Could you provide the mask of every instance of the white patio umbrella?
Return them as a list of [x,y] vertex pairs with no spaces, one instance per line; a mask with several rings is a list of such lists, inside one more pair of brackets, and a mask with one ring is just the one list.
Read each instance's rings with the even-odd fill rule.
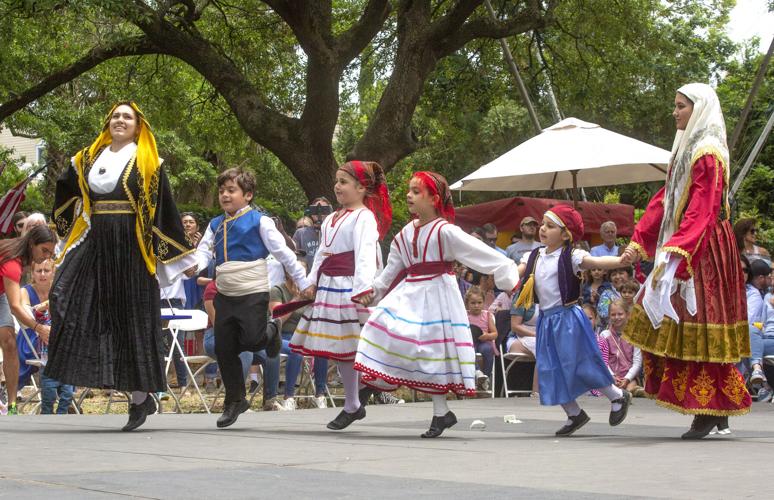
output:
[[466,191],[537,191],[584,187],[603,186],[665,180],[670,155],[668,151],[605,129],[596,124],[585,122],[575,118],[567,118],[544,130],[541,134],[526,141],[452,185],[451,189]]

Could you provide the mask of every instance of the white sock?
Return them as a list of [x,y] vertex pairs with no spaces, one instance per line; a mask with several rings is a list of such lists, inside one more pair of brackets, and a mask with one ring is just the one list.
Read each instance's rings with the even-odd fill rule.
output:
[[344,410],[348,413],[354,413],[360,408],[361,404],[359,400],[359,373],[354,368],[354,362],[343,362],[338,362],[338,367],[345,393],[345,399]]
[[564,425],[571,425],[573,422],[569,417],[573,417],[579,415],[582,410],[576,401],[572,401],[572,402],[560,405],[566,413],[568,417]]
[[258,373],[250,373],[250,380],[257,382],[259,382]]
[[433,415],[439,417],[444,416],[450,411],[447,403],[446,394],[441,395],[432,395],[433,409]]
[[[603,393],[611,402],[622,397],[624,392],[618,387],[612,384],[609,386],[604,388],[600,388],[599,391]],[[619,403],[612,403],[612,411],[617,411],[621,409],[622,405]]]
[[131,396],[132,404],[141,404],[145,401],[148,396],[148,393],[139,391],[133,391]]

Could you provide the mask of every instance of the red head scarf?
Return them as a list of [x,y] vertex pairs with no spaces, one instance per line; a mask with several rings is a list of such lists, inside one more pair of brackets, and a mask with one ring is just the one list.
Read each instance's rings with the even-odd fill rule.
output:
[[581,216],[572,206],[563,204],[556,205],[546,212],[546,216],[568,231],[571,237],[571,244],[582,240],[584,235],[584,224]]
[[381,165],[376,162],[367,162],[356,160],[352,160],[342,165],[339,169],[346,172],[357,180],[360,184],[366,188],[366,194],[364,200],[364,204],[375,216],[377,223],[380,240],[384,238],[392,223],[392,209],[385,177]]
[[419,171],[414,174],[412,178],[418,179],[431,196],[439,195],[435,202],[435,207],[438,214],[447,221],[453,223],[455,218],[455,214],[451,192],[447,181],[444,176],[434,172],[428,171]]

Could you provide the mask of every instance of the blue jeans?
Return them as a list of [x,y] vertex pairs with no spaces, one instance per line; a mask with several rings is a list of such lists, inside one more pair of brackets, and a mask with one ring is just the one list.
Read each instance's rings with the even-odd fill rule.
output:
[[56,414],[67,414],[68,410],[73,398],[74,386],[61,383],[54,379],[46,376],[41,373],[40,377],[41,399],[41,414],[54,414],[53,407],[58,395],[59,399]]
[[[216,359],[215,350],[214,328],[210,327],[205,331],[203,344],[205,352],[211,358]],[[243,378],[246,379],[249,372],[249,368],[253,363],[254,356],[252,352],[244,351],[239,356],[242,364],[243,374]],[[210,364],[205,370],[205,378],[214,378],[217,373],[217,364]]]
[[[283,339],[281,353],[287,354],[286,369],[286,374],[285,397],[289,398],[294,396],[296,382],[301,371],[303,360],[303,356],[292,352],[289,347],[289,341],[293,333],[282,333]],[[313,372],[315,391],[315,396],[325,395],[328,367],[328,358],[314,357],[314,363]]]
[[761,364],[764,353],[764,340],[762,331],[750,325],[749,332],[751,356],[748,358],[744,358],[737,364],[737,368],[744,374],[751,373],[753,364]]
[[476,352],[482,355],[481,371],[488,376],[491,376],[494,364],[495,353],[492,341],[484,341],[477,343],[475,348]]
[[[268,399],[276,396],[279,380],[279,365],[280,361],[279,356],[272,358],[267,357],[265,350],[254,352],[246,351],[240,353],[239,357],[242,364],[243,378],[246,379],[248,375],[250,366],[256,364],[262,364],[264,368],[264,377],[265,391],[264,398]],[[205,331],[204,340],[204,349],[206,354],[214,359],[217,359],[215,352],[215,343],[214,328],[209,328]],[[217,373],[218,367],[216,363],[212,363],[205,368],[205,378],[214,378]]]

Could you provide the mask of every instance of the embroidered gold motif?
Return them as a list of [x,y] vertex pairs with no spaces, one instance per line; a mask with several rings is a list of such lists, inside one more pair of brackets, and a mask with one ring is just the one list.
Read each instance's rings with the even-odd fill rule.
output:
[[714,386],[715,380],[711,377],[707,373],[703,366],[698,377],[692,380],[694,384],[690,389],[691,393],[699,403],[702,406],[707,406],[714,397],[717,391]]
[[159,240],[158,245],[158,257],[162,259],[164,259],[166,256],[169,250],[168,244],[163,240]]
[[651,360],[649,356],[643,356],[643,370],[644,376],[646,380],[649,379],[653,372],[653,368]]
[[687,386],[687,381],[689,370],[689,366],[685,366],[683,370],[679,371],[676,377],[672,380],[672,384],[675,396],[681,403],[684,399]]
[[721,390],[728,398],[731,401],[738,406],[741,404],[747,393],[746,388],[739,375],[734,371],[730,371],[725,381]]

